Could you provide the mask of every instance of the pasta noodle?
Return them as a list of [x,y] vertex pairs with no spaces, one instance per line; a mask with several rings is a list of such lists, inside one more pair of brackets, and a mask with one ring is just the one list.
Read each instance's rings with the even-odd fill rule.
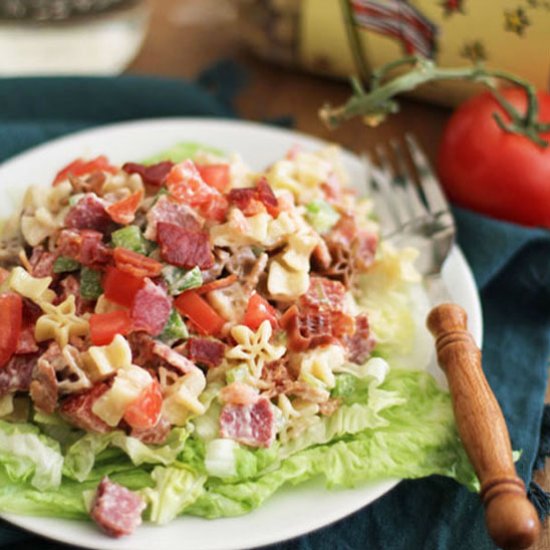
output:
[[18,266],[12,270],[9,280],[9,287],[14,291],[41,306],[52,302],[56,296],[54,291],[48,289],[52,281],[52,277],[36,278],[32,276],[24,269]]

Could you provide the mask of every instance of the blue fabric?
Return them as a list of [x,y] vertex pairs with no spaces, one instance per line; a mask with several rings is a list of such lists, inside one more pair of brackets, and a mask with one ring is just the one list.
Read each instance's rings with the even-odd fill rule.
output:
[[[484,319],[484,367],[508,422],[514,448],[524,450],[517,469],[524,480],[529,484],[538,449],[550,345],[550,232],[543,230],[528,229],[490,219],[456,208],[459,242],[473,269],[482,300]],[[144,77],[7,79],[0,81],[0,161],[51,138],[93,125],[139,118],[171,116],[232,116],[230,96],[215,76],[220,74],[234,92],[243,82],[224,65],[202,77],[204,88],[182,81]],[[337,523],[304,537],[274,546],[279,550],[378,549],[392,550],[427,549],[489,549],[493,547],[485,532],[482,509],[477,495],[471,494],[451,480],[435,476],[427,479],[403,482],[372,505]],[[43,549],[65,548],[0,523],[0,548],[15,550],[39,547]],[[539,501],[548,504],[544,494],[534,492]],[[210,94],[225,94],[221,101]],[[550,450],[547,440],[543,452]]]

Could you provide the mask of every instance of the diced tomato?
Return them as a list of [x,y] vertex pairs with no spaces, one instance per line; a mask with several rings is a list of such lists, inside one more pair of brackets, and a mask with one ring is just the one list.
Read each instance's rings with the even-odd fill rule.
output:
[[100,314],[93,314],[90,318],[90,334],[93,345],[100,346],[107,345],[111,343],[113,339],[117,334],[126,335],[132,330],[132,321],[128,310],[119,310],[108,313]]
[[208,165],[196,165],[198,172],[205,183],[223,193],[227,191],[230,183],[230,172],[228,164],[210,164]]
[[76,177],[85,175],[93,172],[100,171],[107,172],[113,174],[117,172],[117,168],[109,164],[108,158],[102,155],[89,161],[85,161],[79,158],[69,164],[58,172],[53,182],[54,186],[67,179],[71,175]]
[[9,271],[5,269],[0,267],[0,285],[6,281],[10,274],[10,272]]
[[155,277],[159,275],[163,267],[163,264],[151,258],[127,249],[120,247],[115,247],[113,255],[116,267],[120,270],[126,272],[135,277],[141,278],[148,277]]
[[103,284],[104,294],[107,299],[120,305],[128,307],[132,305],[136,293],[141,289],[144,283],[144,279],[136,277],[115,267],[109,267],[103,279]]
[[113,221],[117,223],[126,225],[132,223],[135,217],[135,214],[143,198],[143,190],[139,190],[124,199],[123,199],[106,207],[107,212]]
[[203,180],[197,168],[192,161],[188,160],[174,166],[168,175],[166,182],[166,186],[171,196],[175,201],[186,204],[197,209],[202,216],[206,218],[221,221],[224,219],[228,209],[228,202],[226,198],[214,188],[206,184]]
[[204,294],[212,291],[217,290],[228,287],[237,281],[237,277],[234,273],[224,278],[215,280],[205,284],[196,289],[197,294]]
[[268,303],[269,302],[256,292],[250,298],[243,320],[243,324],[247,326],[254,331],[257,330],[264,320],[268,320],[274,330],[278,327],[277,311]]
[[16,350],[21,332],[22,324],[23,302],[20,295],[9,292],[0,295],[0,368],[4,367],[8,362]]
[[178,311],[190,319],[201,333],[205,335],[214,335],[220,332],[226,321],[195,291],[191,290],[182,294],[175,300],[174,304]]
[[143,391],[136,401],[129,405],[124,415],[124,419],[132,428],[137,429],[144,430],[152,428],[157,425],[160,418],[163,400],[161,388],[157,380],[153,378],[153,383]]

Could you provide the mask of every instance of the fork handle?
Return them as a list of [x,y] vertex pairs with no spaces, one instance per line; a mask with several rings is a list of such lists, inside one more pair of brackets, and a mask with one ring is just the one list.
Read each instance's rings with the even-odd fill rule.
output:
[[514,466],[509,435],[502,412],[482,370],[481,353],[467,329],[467,314],[461,307],[455,304],[442,304],[432,309],[427,320],[428,328],[436,339],[436,346],[438,361],[447,378],[459,433],[468,456],[481,483],[481,498],[484,504],[487,529],[494,542],[503,549],[523,549],[533,544],[540,533],[540,522],[533,506],[527,498],[524,482],[518,477]]

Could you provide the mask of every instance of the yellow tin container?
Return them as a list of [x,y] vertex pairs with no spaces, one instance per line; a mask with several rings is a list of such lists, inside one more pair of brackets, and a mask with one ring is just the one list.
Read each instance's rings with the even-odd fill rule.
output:
[[[543,90],[550,87],[550,0],[353,0],[348,4],[358,32],[362,55],[367,71],[408,54],[419,54],[431,58],[442,67],[459,66],[480,61],[490,68],[509,71],[527,79]],[[284,63],[298,65],[312,72],[339,77],[346,77],[357,72],[346,24],[346,12],[343,0],[240,0],[249,42],[260,55]],[[454,104],[472,92],[473,85],[453,82],[433,84],[422,94],[443,103]]]

